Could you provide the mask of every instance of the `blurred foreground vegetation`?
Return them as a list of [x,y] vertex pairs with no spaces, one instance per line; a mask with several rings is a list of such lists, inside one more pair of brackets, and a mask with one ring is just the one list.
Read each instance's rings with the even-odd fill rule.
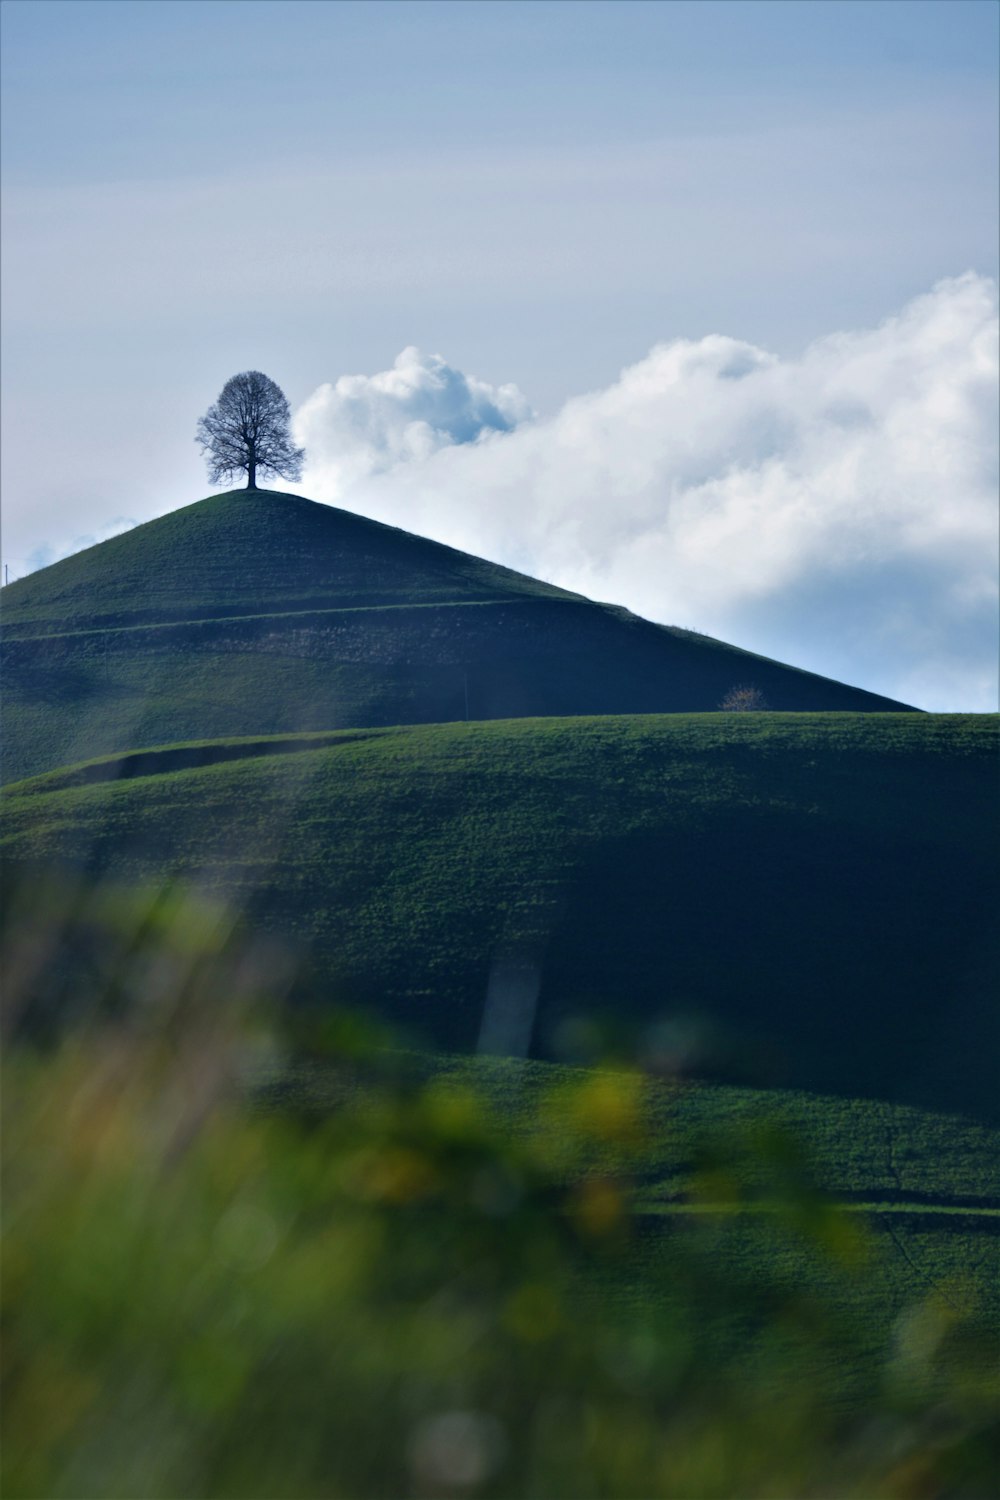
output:
[[[671,1127],[649,1107],[647,1079],[628,1068],[559,1071],[516,1120],[471,1068],[438,1070],[387,1050],[346,1015],[288,1025],[277,1008],[291,971],[282,954],[248,943],[227,913],[175,890],[136,896],[81,886],[14,901],[5,987],[10,1035],[4,1063],[4,1493],[8,1500],[196,1500],[200,1497],[604,1497],[986,1497],[997,1479],[996,1381],[974,1310],[927,1287],[913,1294],[871,1356],[867,1305],[878,1252],[861,1216],[843,1212],[815,1186],[798,1143],[785,1129],[741,1126],[739,1139],[690,1141],[689,1213],[651,1215],[642,1208],[651,1135]],[[296,1096],[255,1106],[246,1081],[321,1055],[326,1083],[322,1110]],[[752,1210],[758,1249],[749,1271],[737,1272],[729,1248]],[[823,1274],[791,1279],[781,1271],[787,1249]],[[69,1018],[73,986],[86,999]]]

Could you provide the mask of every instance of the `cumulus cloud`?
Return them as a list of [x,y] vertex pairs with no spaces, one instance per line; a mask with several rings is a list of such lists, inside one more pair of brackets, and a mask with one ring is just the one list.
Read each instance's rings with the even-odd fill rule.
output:
[[425,356],[416,347],[408,347],[397,357],[391,370],[371,376],[349,375],[319,387],[294,414],[295,439],[308,450],[311,474],[321,474],[324,495],[340,494],[361,479],[405,463],[425,460],[444,447],[481,441],[490,434],[508,432],[532,415],[526,400],[514,384],[495,387],[451,367],[438,355]]
[[929,707],[987,709],[995,706],[997,507],[997,295],[993,282],[972,273],[942,282],[874,329],[831,335],[789,360],[723,335],[661,343],[606,389],[571,399],[550,419],[534,421],[516,387],[493,389],[407,349],[389,373],[322,386],[296,414],[296,435],[309,449],[305,492],[449,542],[665,622],[698,628],[756,650]]

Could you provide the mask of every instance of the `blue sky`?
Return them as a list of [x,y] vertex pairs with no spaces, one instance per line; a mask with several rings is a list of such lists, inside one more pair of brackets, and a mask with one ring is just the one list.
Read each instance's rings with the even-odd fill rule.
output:
[[[435,151],[455,144],[458,129],[466,145],[632,141],[660,135],[811,116],[824,103],[845,110],[919,101],[923,90],[992,88],[998,35],[997,8],[987,0],[875,0],[759,0],[683,3],[480,0],[374,0],[326,4],[311,0],[137,0],[5,0],[6,79],[14,170],[99,179],[187,173],[196,164],[216,172],[247,158],[280,163],[312,139],[315,151],[334,158],[399,146],[401,127],[415,149]],[[266,107],[247,134],[244,115],[248,91],[266,91]]]
[[[4,0],[4,555],[14,575],[122,521],[142,520],[207,491],[192,435],[195,421],[234,370],[259,367],[281,383],[297,411],[309,406],[318,452],[346,437],[343,401],[315,396],[344,377],[390,375],[402,350],[415,346],[487,386],[517,385],[526,429],[564,434],[566,403],[589,393],[622,391],[621,371],[642,366],[654,346],[718,335],[755,347],[798,371],[812,341],[876,329],[948,277],[997,277],[997,16],[992,0],[685,3],[418,3],[173,0]],[[520,565],[592,576],[659,619],[703,608],[708,618],[679,620],[824,670],[822,644],[780,601],[809,599],[808,578],[765,567],[778,593],[750,607],[669,587],[661,599],[604,565],[620,540],[583,525],[578,555],[542,535],[530,547],[488,521],[495,473],[519,450],[514,442],[474,472],[463,544],[518,552]],[[413,499],[429,444],[389,436],[386,454],[354,463],[356,495],[343,492],[343,469],[316,466],[303,490],[416,524],[459,544],[453,505]],[[975,659],[960,690],[983,706],[994,632],[977,583],[975,610],[956,623],[953,579],[940,660]],[[941,348],[974,342],[989,311],[965,289],[934,304],[957,319]],[[958,371],[949,352],[946,373],[981,422],[967,442],[991,445],[975,371]],[[890,563],[895,502],[886,501],[887,527],[858,583]],[[658,457],[647,507],[677,491],[677,467]],[[938,477],[945,507],[956,483],[988,488],[989,465]],[[895,405],[882,414],[897,473],[912,463],[897,439],[904,421]],[[898,398],[942,412],[938,373],[925,361],[927,388]],[[614,509],[623,453],[602,453],[607,509]],[[924,564],[913,569],[913,607],[933,616]],[[884,678],[870,686],[920,679],[920,662],[901,660]],[[429,447],[447,446],[455,415],[443,413]],[[800,453],[792,467],[807,491],[832,481],[804,471]],[[369,382],[350,408],[356,429],[361,397],[386,402],[385,391]],[[433,367],[409,361],[405,380],[434,381]],[[756,464],[737,447],[712,463]],[[886,371],[913,354],[884,347]],[[951,665],[927,691],[938,703]],[[902,317],[900,338],[927,338]],[[951,427],[933,449],[957,451]],[[580,514],[600,511],[596,488]]]

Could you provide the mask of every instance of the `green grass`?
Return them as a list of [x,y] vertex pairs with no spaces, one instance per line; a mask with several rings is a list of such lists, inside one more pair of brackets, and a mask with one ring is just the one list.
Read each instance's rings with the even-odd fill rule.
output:
[[95,783],[99,768],[38,778],[8,790],[4,849],[13,862],[67,861],[130,883],[179,879],[226,901],[251,923],[310,954],[318,996],[371,1005],[415,1039],[457,1051],[475,1048],[496,961],[533,965],[541,984],[533,1047],[542,1056],[569,1056],[608,1044],[724,1080],[875,1097],[968,1114],[995,1113],[995,953],[989,945],[997,906],[995,759],[997,721],[984,716],[768,715],[631,717],[418,727],[284,741],[284,753],[268,755],[260,742],[178,752],[179,761],[134,757],[143,774]]
[[[286,980],[282,958],[204,895],[82,882],[20,889],[5,907],[6,1006],[13,1017],[52,996],[62,948],[74,954],[69,983],[83,1007],[53,1047],[7,1046],[4,1057],[4,1493],[28,1497],[315,1497],[461,1492],[486,1497],[751,1497],[830,1495],[901,1500],[986,1494],[998,1327],[995,1213],[998,1131],[971,1120],[874,1101],[658,1079],[620,1064],[596,1069],[386,1049],[351,1015],[302,1018],[276,1006]],[[419,1435],[456,1412],[503,1439],[474,1480],[453,1484],[447,1449],[426,1454]],[[108,783],[87,783],[62,795],[107,792]],[[916,1210],[947,1198],[953,1214]]]
[[[975,1299],[990,1277],[969,1234],[899,1240],[856,1222],[787,1171],[788,1152],[774,1136],[719,1159],[762,1178],[765,1213],[638,1215],[631,1210],[636,1177],[660,1131],[647,1117],[653,1086],[621,1073],[455,1062],[420,1079],[338,1060],[339,1085],[319,1116],[313,1078],[306,1118],[287,1091],[281,1109],[242,1108],[224,1085],[241,1038],[237,1011],[204,1005],[220,975],[214,951],[201,973],[185,934],[193,913],[181,909],[182,989],[157,988],[145,1029],[91,1030],[47,1056],[5,1055],[4,1492],[21,1497],[96,1496],[157,1500],[183,1495],[253,1500],[462,1493],[467,1495],[729,1500],[792,1495],[918,1500],[933,1493],[971,1500],[988,1492],[996,1317]],[[457,1426],[494,1440],[468,1473],[455,1449],[423,1435],[449,1432]],[[958,1122],[938,1122],[944,1144],[960,1140]]]
[[[932,1203],[958,1212],[1000,1209],[1000,1128],[989,1123],[882,1101],[776,1089],[766,1090],[636,1074],[633,1070],[582,1067],[520,1058],[392,1053],[404,1076],[474,1090],[515,1136],[531,1135],[543,1124],[557,1133],[578,1134],[586,1119],[580,1100],[589,1100],[594,1120],[624,1118],[633,1110],[644,1122],[640,1138],[628,1140],[629,1169],[637,1179],[637,1202],[644,1208],[690,1205],[706,1144],[715,1141],[733,1176],[734,1192],[750,1196],[767,1181],[761,1142],[782,1137],[795,1141],[795,1168],[837,1201],[873,1208],[908,1205],[914,1212]],[[248,1071],[244,1083],[254,1109],[322,1117],[341,1104],[341,1075],[320,1060]],[[616,1158],[612,1131],[606,1157],[597,1152],[586,1160],[587,1171],[614,1170]]]
[[[672,1229],[695,1220],[717,1268],[737,1285],[807,1290],[864,1318],[865,1346],[840,1359],[834,1381],[841,1394],[861,1389],[909,1306],[931,1297],[948,1317],[969,1316],[994,1348],[1000,1325],[1000,1128],[968,1119],[874,1100],[668,1081],[509,1059],[425,1059],[426,1076],[471,1089],[492,1108],[515,1138],[546,1137],[576,1141],[576,1151],[566,1158],[570,1180],[630,1180],[633,1210],[645,1227],[621,1280],[620,1295],[641,1301],[668,1269]],[[337,1106],[338,1089],[328,1073],[316,1067],[292,1074],[256,1095],[257,1107],[295,1108],[316,1119]],[[866,1268],[846,1294],[836,1268],[839,1254],[852,1254],[852,1243]],[[836,1252],[832,1260],[816,1252],[819,1243]],[[858,1238],[852,1242],[850,1219],[856,1220]]]
[[237,490],[218,494],[181,508],[21,579],[3,591],[7,633],[34,634],[78,629],[339,607],[511,597],[577,597],[508,569],[353,514],[281,492]]
[[[988,1467],[985,1364],[1000,1329],[996,1100],[997,721],[981,716],[929,716],[684,631],[658,627],[491,564],[294,496],[232,492],[176,512],[4,589],[6,776],[4,851],[10,879],[7,988],[15,1034],[60,1045],[8,1049],[5,1304],[11,1378],[4,1460],[8,1486],[21,1496],[540,1494],[972,1496]],[[492,1468],[471,1487],[420,1467],[419,1433],[457,1411],[504,1435]],[[223,1083],[248,1055],[242,1003],[273,1002],[289,991],[267,1049],[301,1048],[313,1061],[251,1073],[251,1108],[234,1101]],[[336,1001],[386,1020],[398,1050],[315,1062],[316,1030],[363,1036]],[[537,981],[532,1061],[470,1056],[486,1018],[491,1046],[518,1049],[529,1036],[518,1008]],[[753,682],[781,712],[736,716],[708,712],[736,682]]]
[[903,706],[687,631],[659,626],[420,538],[308,500],[269,492],[235,492],[198,502],[42,570],[4,589],[4,777],[17,779],[92,756],[198,737],[295,732],[343,727],[537,716],[714,710],[733,685],[750,680],[776,709],[886,711]]

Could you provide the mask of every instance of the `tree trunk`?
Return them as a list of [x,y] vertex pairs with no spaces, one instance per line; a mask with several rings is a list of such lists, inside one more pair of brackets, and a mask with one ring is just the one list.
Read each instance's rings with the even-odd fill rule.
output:
[[251,456],[248,465],[248,482],[247,487],[250,491],[256,489],[256,460]]

